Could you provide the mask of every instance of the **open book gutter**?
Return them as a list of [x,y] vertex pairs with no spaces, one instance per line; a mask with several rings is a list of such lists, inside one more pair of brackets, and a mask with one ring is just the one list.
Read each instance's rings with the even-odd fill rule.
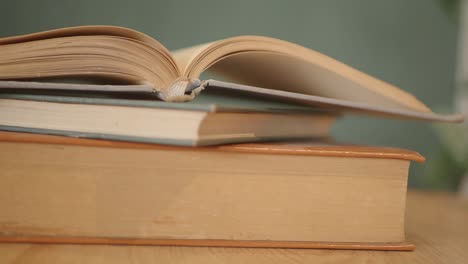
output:
[[[464,118],[462,114],[443,115],[434,113],[423,113],[410,110],[396,110],[372,105],[365,103],[304,94],[264,88],[233,83],[214,80],[208,80],[203,83],[203,89],[208,89],[213,88],[218,89],[222,89],[227,91],[240,93],[255,97],[268,98],[278,101],[292,103],[297,105],[317,107],[340,112],[382,116],[394,118],[420,120],[423,121],[434,121],[458,123],[463,122]],[[112,85],[90,84],[79,84],[40,82],[18,81],[0,81],[0,90],[14,90],[18,89],[31,90],[51,90],[74,91],[88,91],[110,93],[155,94],[155,89],[150,85]],[[186,91],[188,94],[192,91]]]

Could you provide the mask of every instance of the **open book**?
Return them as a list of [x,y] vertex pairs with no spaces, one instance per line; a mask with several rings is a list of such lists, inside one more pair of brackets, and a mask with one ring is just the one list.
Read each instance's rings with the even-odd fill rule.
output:
[[[142,33],[126,28],[107,26],[84,26],[49,31],[0,39],[0,88],[55,89],[65,89],[112,91],[131,90],[156,93],[160,99],[170,102],[190,101],[205,88],[210,87],[239,91],[244,93],[302,104],[329,108],[341,112],[348,111],[419,119],[455,122],[464,120],[460,115],[437,115],[413,96],[394,86],[372,77],[320,53],[292,43],[272,38],[256,36],[245,36],[235,37],[183,49],[171,53],[164,46],[154,39]],[[19,80],[36,81],[46,77],[67,77],[102,78],[122,82],[131,86],[67,84],[60,85],[23,82],[10,82]],[[200,80],[200,76],[208,70],[231,82]]]

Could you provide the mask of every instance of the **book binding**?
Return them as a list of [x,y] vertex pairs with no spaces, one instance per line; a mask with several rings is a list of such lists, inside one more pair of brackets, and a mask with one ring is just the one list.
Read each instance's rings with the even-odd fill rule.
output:
[[197,79],[179,79],[172,84],[169,88],[158,91],[157,94],[160,99],[167,102],[183,102],[190,101],[204,89],[207,84],[206,80],[203,82]]

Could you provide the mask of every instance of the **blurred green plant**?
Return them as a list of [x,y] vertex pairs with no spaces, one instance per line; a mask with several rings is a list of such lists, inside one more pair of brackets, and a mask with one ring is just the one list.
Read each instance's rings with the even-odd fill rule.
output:
[[[441,142],[441,151],[433,156],[433,160],[428,166],[428,178],[426,184],[431,188],[458,191],[461,186],[462,181],[468,181],[468,125],[466,122],[460,125],[446,124],[438,124],[434,125],[435,130]],[[468,84],[467,80],[468,76],[457,76],[457,84],[455,97],[455,104],[459,111],[465,112],[468,107]],[[460,22],[460,15],[461,0],[437,0],[446,11],[449,16],[457,22]],[[467,52],[468,47],[468,43],[459,43],[464,46],[459,48],[459,52]],[[460,32],[460,37],[463,34],[468,34],[467,32]],[[461,190],[466,192],[468,190]]]
[[438,0],[439,4],[441,5],[443,9],[445,9],[448,15],[453,18],[458,18],[459,14],[459,12],[460,0]]
[[467,177],[468,169],[468,126],[465,124],[458,125],[450,124],[438,124],[433,126],[443,145],[441,151],[437,153],[433,156],[433,161],[427,166],[428,172],[427,186],[434,189],[440,189],[454,191],[458,191],[463,177]]

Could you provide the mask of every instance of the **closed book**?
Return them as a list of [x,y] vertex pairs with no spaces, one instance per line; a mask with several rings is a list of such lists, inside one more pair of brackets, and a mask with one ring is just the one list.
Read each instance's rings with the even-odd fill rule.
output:
[[125,98],[99,94],[38,94],[0,93],[0,130],[62,135],[71,137],[92,138],[165,144],[170,145],[196,146],[258,141],[265,141],[314,138],[327,138],[332,125],[339,114],[335,112],[267,100],[239,98],[217,94],[207,94],[190,102],[181,104],[164,102],[148,98]]
[[411,250],[415,247],[405,241],[404,222],[408,172],[411,161],[423,162],[424,158],[415,152],[400,149],[333,144],[312,142],[250,144],[238,144],[197,148],[64,137],[23,133],[0,132],[0,145],[0,242],[166,245],[319,248],[375,249],[386,250]]

